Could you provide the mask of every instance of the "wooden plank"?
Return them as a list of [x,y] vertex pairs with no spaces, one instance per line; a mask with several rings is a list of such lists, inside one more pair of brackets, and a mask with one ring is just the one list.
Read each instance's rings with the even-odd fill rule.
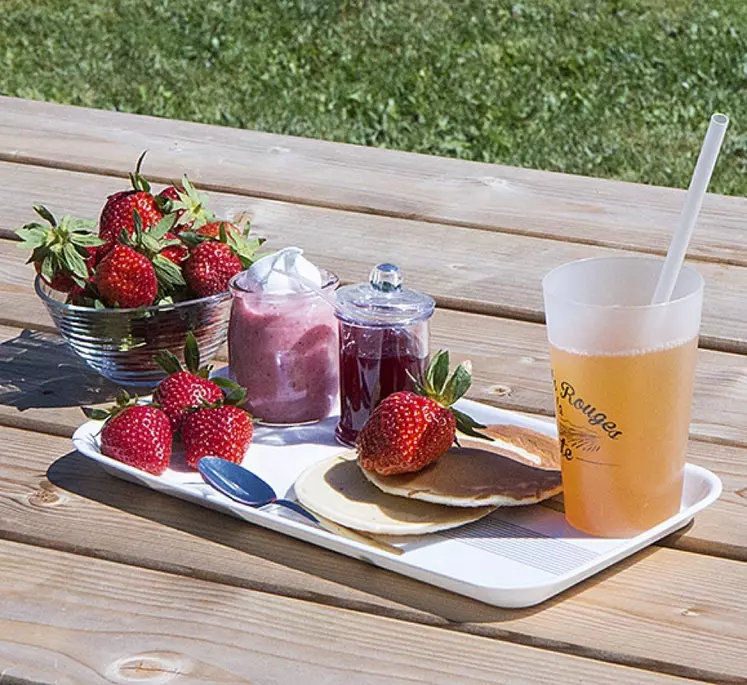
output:
[[[545,329],[541,325],[449,310],[437,310],[432,325],[432,349],[449,348],[459,359],[470,358],[474,365],[474,382],[469,397],[501,407],[549,415],[554,412]],[[80,422],[79,404],[110,400],[115,391],[114,387],[85,369],[84,365],[62,347],[58,337],[10,327],[0,327],[0,422],[69,435]],[[699,351],[691,429],[692,436],[700,440],[726,442],[747,445],[747,368],[743,356],[703,349]],[[75,410],[69,410],[53,404],[61,396]],[[19,404],[27,410],[20,415],[16,408]]]
[[[150,149],[147,172],[165,182],[187,170],[193,179],[217,190],[435,222],[469,225],[491,230],[663,253],[683,202],[684,191],[370,148],[133,115],[5,98],[0,101],[0,159],[122,176],[130,169],[142,149]],[[747,247],[742,218],[747,212],[747,199],[709,195],[705,202],[690,254],[700,259],[747,264]]]
[[726,682],[742,673],[747,637],[743,630],[747,616],[747,564],[721,558],[653,547],[535,609],[504,611],[396,575],[110,477],[98,465],[70,450],[66,439],[0,428],[0,537],[242,587],[478,634],[670,673]]
[[[365,280],[373,264],[390,259],[400,265],[410,286],[430,293],[445,307],[539,322],[543,320],[541,277],[555,266],[578,258],[622,254],[611,249],[519,236],[498,234],[480,230],[367,215],[213,193],[216,210],[229,217],[245,211],[252,215],[257,231],[269,238],[268,246],[297,245],[305,249],[313,260],[337,272],[345,281]],[[32,218],[31,201],[46,201],[56,213],[70,212],[82,216],[97,217],[106,195],[121,187],[120,180],[46,169],[0,163],[0,186],[15,187],[10,201],[0,206],[0,226],[7,236],[11,229]],[[747,292],[747,267],[700,263],[698,267],[707,282],[701,341],[702,346],[747,353],[747,320],[742,293]],[[31,289],[32,268],[24,265],[26,255],[8,242],[0,241],[0,294],[4,303],[0,323],[48,325],[48,320]]]
[[212,685],[289,682],[378,684],[393,683],[494,683],[497,674],[507,682],[525,684],[547,682],[550,678],[592,685],[627,681],[655,685],[684,685],[688,680],[562,654],[310,603],[102,561],[89,561],[73,555],[0,541],[0,585],[5,600],[0,608],[0,659],[6,663],[0,681],[11,676],[33,682],[85,685],[89,683],[147,681],[179,684],[208,683]]

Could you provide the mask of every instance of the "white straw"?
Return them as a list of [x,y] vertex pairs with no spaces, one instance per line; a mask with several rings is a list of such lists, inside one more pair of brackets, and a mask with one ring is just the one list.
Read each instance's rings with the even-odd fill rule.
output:
[[729,121],[725,114],[714,114],[711,119],[679,218],[677,226],[671,240],[667,255],[652,299],[651,304],[665,303],[671,299],[704,198],[723,140]]

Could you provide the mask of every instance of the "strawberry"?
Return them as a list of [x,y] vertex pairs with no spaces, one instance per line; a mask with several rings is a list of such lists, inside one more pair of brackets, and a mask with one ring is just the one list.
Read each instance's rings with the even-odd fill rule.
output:
[[95,284],[104,303],[111,307],[133,308],[151,305],[156,298],[158,291],[158,282],[153,264],[147,257],[129,246],[120,244],[116,244],[108,253],[97,267],[95,277]]
[[168,350],[163,350],[153,357],[157,364],[170,375],[159,384],[154,393],[153,400],[169,416],[172,430],[175,434],[179,429],[184,418],[189,411],[205,404],[212,404],[224,401],[223,389],[230,392],[225,402],[242,403],[245,396],[245,390],[226,378],[216,378],[214,382],[208,379],[212,366],[200,366],[198,343],[193,333],[188,331],[184,348],[185,370],[177,357]]
[[143,226],[146,230],[162,219],[164,215],[155,198],[150,191],[150,186],[146,179],[139,173],[145,154],[144,151],[138,160],[135,172],[129,175],[133,190],[121,191],[109,196],[103,208],[99,221],[99,237],[105,241],[106,245],[103,251],[108,251],[119,239],[124,230],[128,236],[134,232],[133,213],[136,212],[141,218]]
[[163,248],[160,252],[161,255],[175,264],[179,265],[186,259],[189,254],[189,250],[184,244],[180,242],[177,235],[171,232],[167,232],[164,236],[164,239],[174,243]]
[[182,180],[182,187],[170,186],[163,189],[156,198],[159,208],[167,214],[174,213],[176,217],[174,232],[179,233],[184,230],[193,230],[215,220],[215,215],[207,206],[207,196],[196,189],[185,175]]
[[190,254],[183,264],[184,276],[189,286],[198,296],[203,297],[222,293],[228,291],[228,283],[232,277],[242,271],[243,267],[240,260],[226,243],[214,241],[207,241],[198,244],[190,250]]
[[104,243],[91,232],[95,225],[93,222],[74,219],[66,214],[59,222],[45,206],[37,205],[33,207],[37,214],[48,223],[47,227],[35,221],[25,225],[15,232],[22,240],[19,247],[33,250],[28,262],[33,262],[36,271],[51,288],[68,293],[77,288],[83,288],[88,281],[97,256],[98,247]]
[[159,384],[153,396],[154,402],[158,404],[169,417],[172,430],[175,434],[180,428],[184,418],[190,409],[197,407],[203,402],[210,404],[223,399],[223,393],[219,386],[207,379],[196,375],[189,371],[183,370],[171,374]]
[[[195,231],[183,231],[179,237],[190,246],[190,257],[183,263],[184,275],[189,286],[201,297],[228,291],[228,283],[233,276],[253,263],[256,251],[264,242],[263,238],[248,239],[250,228],[248,224],[242,231],[232,223],[221,221],[217,221],[199,228]],[[213,234],[217,228],[217,236]]]
[[174,202],[179,200],[179,194],[185,191],[172,185],[165,188],[157,195],[157,199],[163,200],[162,208],[163,207],[165,213],[171,213],[165,210],[170,209],[170,205],[164,204],[168,201]]
[[172,446],[172,433],[167,415],[160,409],[151,405],[137,405],[135,397],[133,401],[124,391],[118,398],[115,407],[109,412],[97,409],[85,411],[90,418],[99,419],[105,418],[106,422],[101,432],[101,449],[104,454],[128,465],[156,475],[162,474],[169,465]]
[[102,301],[106,306],[135,307],[153,304],[156,299],[160,302],[168,298],[173,291],[186,284],[180,268],[160,252],[175,246],[181,246],[181,241],[176,237],[172,240],[164,239],[175,221],[173,215],[165,217],[145,233],[140,215],[136,211],[133,215],[133,236],[122,235],[122,242],[115,245],[101,262],[96,270],[95,283]]
[[181,436],[184,444],[187,463],[195,470],[200,459],[205,456],[216,456],[235,463],[241,463],[252,439],[253,433],[252,417],[247,411],[236,406],[226,405],[202,408],[185,416],[181,429]]
[[224,226],[227,233],[237,236],[241,236],[242,232],[234,223],[219,221],[215,221],[206,224],[193,231],[201,236],[215,239],[219,238],[221,226]]
[[450,405],[465,394],[471,384],[471,366],[468,361],[459,365],[452,375],[448,378],[449,360],[448,352],[439,351],[434,357],[426,372],[425,379],[415,381],[418,392],[402,391],[391,394],[378,405],[358,435],[356,445],[360,467],[384,476],[419,471],[437,459],[448,450],[455,441],[457,428],[468,435],[486,438],[474,429],[484,427]]

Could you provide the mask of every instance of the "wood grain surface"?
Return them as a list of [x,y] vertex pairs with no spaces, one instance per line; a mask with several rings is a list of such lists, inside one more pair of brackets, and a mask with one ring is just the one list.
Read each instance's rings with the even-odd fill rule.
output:
[[518,645],[292,599],[72,555],[8,542],[0,542],[0,662],[3,666],[0,682],[22,673],[25,682],[87,685],[97,683],[254,684],[299,682],[380,685],[392,683],[461,684],[508,682],[520,685],[553,681],[593,685],[634,682],[646,685],[683,685],[690,681],[522,645]]
[[[150,150],[144,171],[155,179],[167,182],[187,171],[191,178],[216,190],[420,220],[475,226],[491,230],[661,253],[665,250],[684,199],[684,191],[607,180],[522,169],[169,120],[7,98],[0,101],[0,158],[45,166],[92,171],[100,174],[125,176],[143,149]],[[746,199],[710,195],[706,199],[690,253],[697,258],[747,264],[747,252],[742,219],[747,213]]]
[[747,582],[747,563],[664,548],[649,548],[541,606],[524,610],[501,610],[432,587],[131,484],[114,479],[93,462],[72,451],[68,440],[37,434],[29,441],[27,432],[3,427],[0,431],[0,536],[8,539],[269,592],[517,642],[538,645],[579,655],[598,654],[605,660],[627,664],[649,664],[657,670],[692,677],[712,677],[726,681],[738,675],[747,637],[742,628],[747,620],[747,597],[733,591]]
[[[268,238],[268,249],[294,244],[305,249],[311,259],[339,274],[345,282],[365,281],[373,264],[392,260],[402,268],[408,285],[432,294],[440,305],[455,309],[541,322],[543,318],[541,279],[550,269],[574,259],[624,254],[610,249],[450,226],[367,215],[214,194],[216,209],[228,217],[248,211],[258,232]],[[96,218],[107,194],[122,187],[122,181],[39,169],[37,179],[42,197],[21,192],[21,187],[33,182],[27,178],[14,181],[19,165],[0,165],[0,184],[20,183],[10,202],[0,205],[0,225],[6,234],[20,223],[32,219],[31,200],[40,201],[44,196],[52,211]],[[701,346],[747,353],[747,316],[742,293],[747,292],[747,268],[720,264],[701,263],[697,266],[707,283],[703,314]],[[30,287],[30,267],[24,266],[27,254],[0,240],[0,296],[4,301],[0,322],[25,325],[33,315],[40,323],[48,321]],[[43,180],[44,173],[55,175]]]

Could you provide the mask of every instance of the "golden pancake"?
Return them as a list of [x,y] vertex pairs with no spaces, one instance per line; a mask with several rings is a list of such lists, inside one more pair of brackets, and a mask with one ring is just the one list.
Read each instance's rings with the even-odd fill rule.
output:
[[510,506],[533,504],[549,498],[561,492],[560,456],[557,439],[527,428],[514,425],[492,425],[481,431],[493,438],[493,442],[459,435],[460,446],[454,446],[437,460],[419,472],[389,476],[382,476],[361,469],[367,479],[382,491],[392,495],[455,507]]
[[454,528],[479,519],[493,511],[495,507],[487,506],[470,509],[450,507],[426,502],[420,502],[384,493],[367,481],[357,463],[354,452],[349,451],[343,454],[313,465],[305,470],[294,483],[295,493],[302,505],[314,512],[341,525],[364,532],[395,535],[411,535],[427,533]]

